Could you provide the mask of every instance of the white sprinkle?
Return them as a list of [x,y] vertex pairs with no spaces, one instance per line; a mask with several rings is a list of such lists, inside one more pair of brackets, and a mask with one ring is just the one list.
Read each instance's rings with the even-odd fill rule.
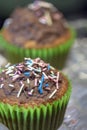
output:
[[5,64],[5,68],[7,68],[11,65],[10,64],[9,62],[6,66]]
[[56,84],[57,90],[59,88],[58,84],[59,76],[59,72],[57,72],[57,79]]
[[29,70],[33,70],[37,72],[41,72],[41,68],[35,69],[35,68],[30,66],[29,64],[28,66],[27,66]]
[[14,85],[10,84],[9,85],[10,87],[14,87]]
[[9,76],[14,76],[16,74],[9,74]]
[[57,77],[54,75],[52,75],[53,79],[55,79]]
[[42,1],[40,1],[39,0],[38,5],[45,8],[50,8],[54,7],[51,3]]
[[[36,10],[40,8],[39,5],[34,4],[30,4],[29,3],[28,8],[32,10]],[[35,5],[36,5],[36,6],[35,7]]]
[[24,60],[32,60],[30,58],[26,58],[25,56]]
[[13,70],[9,70],[5,73],[8,74],[9,74],[13,72]]
[[58,77],[54,75],[54,73],[49,74],[53,77],[51,78],[56,78]]
[[41,68],[35,69],[34,67],[34,71],[39,72],[41,72]]
[[33,89],[29,92],[33,93],[34,90]]
[[23,83],[17,95],[17,97],[18,99],[20,95],[24,86],[24,85]]
[[28,85],[30,82],[30,80],[28,78],[27,81]]
[[30,63],[27,59],[25,64],[28,66],[29,64],[30,68],[34,63],[33,64],[33,60],[29,59],[30,61]]
[[37,77],[38,77],[40,76],[33,71],[33,74]]
[[51,95],[50,94],[49,99],[57,92],[57,89],[55,89]]
[[54,72],[52,71],[51,72],[54,76]]
[[2,84],[1,83],[0,88],[3,88],[4,84]]
[[28,69],[32,71],[34,68],[29,65],[27,65]]
[[49,67],[53,70],[55,70],[55,68],[51,66]]
[[47,79],[48,79],[47,75],[43,72],[42,72],[46,80]]
[[41,83],[41,80],[39,80],[39,83]]
[[6,69],[10,70],[14,69],[14,66],[10,66]]

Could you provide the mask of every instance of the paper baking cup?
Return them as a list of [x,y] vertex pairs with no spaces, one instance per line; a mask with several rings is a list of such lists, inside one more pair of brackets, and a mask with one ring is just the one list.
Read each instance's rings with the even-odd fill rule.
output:
[[9,129],[10,130],[57,130],[59,128],[63,121],[66,108],[67,105],[70,97],[71,91],[71,86],[70,83],[68,89],[66,93],[61,99],[57,100],[50,104],[49,103],[45,105],[36,106],[33,108],[29,107],[27,108],[15,106],[12,106],[8,104],[3,104],[5,103],[0,102],[0,122],[7,126]]
[[62,69],[66,60],[67,55],[70,49],[70,48],[74,42],[75,36],[75,31],[73,29],[69,29],[71,30],[71,38],[64,43],[62,43],[62,44],[52,48],[48,48],[36,49],[32,48],[32,49],[19,48],[19,47],[12,45],[14,44],[9,43],[4,39],[2,35],[0,37],[0,44],[4,49],[6,53],[6,55],[8,59],[8,61],[13,62],[11,63],[15,63],[23,61],[24,57],[29,57],[34,58],[39,57],[46,62],[48,62],[53,66],[59,69]]

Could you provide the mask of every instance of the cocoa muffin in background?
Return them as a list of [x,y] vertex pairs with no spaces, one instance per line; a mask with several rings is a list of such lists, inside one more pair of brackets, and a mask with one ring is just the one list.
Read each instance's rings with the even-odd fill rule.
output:
[[3,27],[1,33],[0,38],[0,42],[3,47],[6,51],[10,62],[11,62],[15,63],[20,61],[23,60],[24,57],[32,57],[30,58],[40,57],[46,61],[49,62],[56,67],[58,67],[60,70],[64,64],[68,51],[69,51],[72,44],[74,42],[75,34],[72,28],[68,26],[68,25],[62,13],[58,10],[51,4],[46,2],[38,1],[39,2],[35,2],[32,4],[28,5],[28,7],[22,7],[14,10],[10,17],[10,24],[7,26]]
[[25,58],[23,62],[12,65],[8,63],[5,67],[0,74],[0,121],[10,129],[8,130],[57,130],[60,126],[62,124],[66,108],[70,97],[71,91],[71,86],[69,80],[59,71],[54,68],[49,64],[44,62],[44,61],[39,58],[34,59],[26,58]]

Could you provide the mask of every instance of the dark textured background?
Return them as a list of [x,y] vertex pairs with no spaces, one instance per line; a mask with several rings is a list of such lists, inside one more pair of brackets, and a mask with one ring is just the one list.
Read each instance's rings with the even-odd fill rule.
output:
[[[47,0],[45,1],[51,2],[61,11],[62,11],[66,18],[69,19],[73,19],[81,17],[87,17],[87,0]],[[0,0],[0,27],[1,29],[4,20],[9,17],[9,16],[13,10],[17,7],[21,6],[25,6],[30,3],[34,1],[31,0]]]

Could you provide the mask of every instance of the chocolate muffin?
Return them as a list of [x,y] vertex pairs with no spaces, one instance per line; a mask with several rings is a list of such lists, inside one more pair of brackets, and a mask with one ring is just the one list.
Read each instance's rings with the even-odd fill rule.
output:
[[[25,56],[29,56],[33,58],[38,57],[40,57],[45,60],[49,62],[51,62],[52,61],[52,64],[55,62],[55,66],[57,64],[56,60],[63,59],[64,62],[65,56],[65,53],[67,53],[73,42],[74,38],[74,33],[70,27],[68,25],[62,13],[58,10],[51,4],[46,2],[38,1],[39,2],[35,2],[27,7],[17,8],[19,9],[14,10],[14,11],[10,17],[10,24],[6,27],[3,28],[1,34],[2,38],[1,41],[4,46],[4,42],[5,43],[5,47],[7,47],[7,50],[13,62],[18,62],[22,60]],[[14,55],[14,59],[13,60],[12,55]],[[54,61],[51,60],[53,59],[55,59]],[[19,57],[16,56],[19,55]],[[60,57],[63,56],[64,56],[64,57]]]
[[25,58],[23,62],[12,65],[8,64],[6,65],[4,71],[3,69],[1,74],[0,72],[0,121],[5,125],[11,130],[56,130],[59,128],[63,121],[65,111],[70,97],[71,89],[70,83],[66,77],[60,72],[39,58],[34,59],[26,58]]

